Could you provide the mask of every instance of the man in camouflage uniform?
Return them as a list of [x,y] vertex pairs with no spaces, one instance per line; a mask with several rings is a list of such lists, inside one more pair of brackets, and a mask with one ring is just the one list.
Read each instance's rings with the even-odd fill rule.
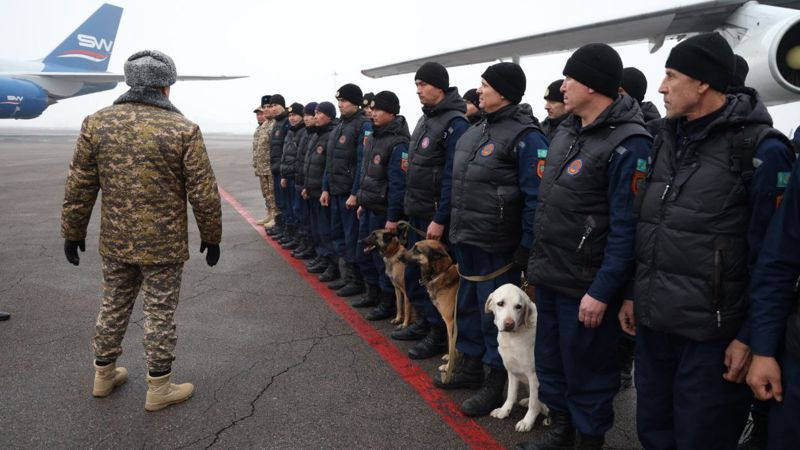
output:
[[270,95],[263,95],[261,101],[261,105],[263,112],[264,120],[257,130],[254,136],[253,153],[253,164],[255,171],[255,175],[259,178],[262,195],[265,200],[266,216],[255,223],[271,227],[277,214],[272,170],[270,160],[270,140],[275,122],[273,109],[267,106],[270,104]]
[[171,366],[176,339],[174,317],[179,297],[183,264],[189,257],[187,231],[187,197],[192,206],[201,237],[201,252],[208,248],[206,259],[209,267],[218,263],[221,234],[221,206],[215,178],[198,126],[185,118],[168,100],[169,86],[176,81],[175,63],[166,55],[156,51],[140,51],[131,56],[124,65],[126,83],[132,87],[111,105],[86,118],[83,123],[66,183],[62,215],[62,233],[67,261],[79,265],[78,247],[84,252],[88,222],[99,190],[103,191],[99,250],[102,257],[103,281],[103,301],[93,342],[96,370],[93,395],[102,398],[127,379],[127,371],[114,365],[122,350],[121,345],[138,291],[143,290],[144,315],[144,344],[148,370],[145,409],[151,412],[188,399],[193,391],[192,383],[170,384]]

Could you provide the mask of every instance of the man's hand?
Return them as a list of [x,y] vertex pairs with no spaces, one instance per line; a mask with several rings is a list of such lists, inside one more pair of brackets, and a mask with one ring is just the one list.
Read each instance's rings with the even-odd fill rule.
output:
[[740,383],[744,382],[748,371],[752,356],[749,346],[734,338],[725,351],[725,365],[728,370],[723,376],[725,380],[736,383]]
[[82,239],[77,241],[65,240],[64,245],[64,251],[67,261],[75,266],[79,266],[80,259],[78,253],[78,248],[80,248],[81,252],[85,252],[85,240]]
[[284,178],[281,178],[280,183],[281,188],[287,188],[288,184],[288,180]]
[[307,200],[309,198],[309,194],[307,190],[307,189],[304,188],[301,192],[301,195],[303,199]]
[[355,195],[351,195],[347,198],[346,203],[346,208],[351,209],[355,208],[357,204],[357,198]]
[[582,298],[579,308],[578,320],[583,323],[586,328],[594,328],[599,327],[603,319],[604,314],[607,308],[606,304],[594,298],[587,293]]
[[636,336],[636,326],[634,312],[634,302],[631,300],[624,300],[618,315],[622,331],[632,336]]
[[445,226],[432,221],[429,225],[426,232],[426,239],[438,240],[441,241]]
[[530,249],[520,246],[515,252],[513,256],[512,263],[514,268],[518,270],[527,271],[527,267],[530,254]]
[[208,266],[212,266],[216,265],[220,257],[220,253],[221,253],[219,244],[212,244],[204,242],[201,242],[200,251],[202,253],[207,249],[209,250],[206,254],[206,261]]
[[781,379],[781,370],[777,360],[773,357],[754,355],[747,376],[747,382],[757,399],[765,401],[773,398],[780,403],[783,399]]
[[361,206],[359,206],[356,212],[357,212],[357,217],[360,221],[361,220],[363,213],[363,207]]
[[321,205],[324,207],[328,207],[329,205],[329,199],[330,197],[328,191],[323,191],[321,195],[319,200]]
[[385,230],[392,233],[397,233],[398,231],[398,222],[394,222],[386,220],[388,221],[385,224]]

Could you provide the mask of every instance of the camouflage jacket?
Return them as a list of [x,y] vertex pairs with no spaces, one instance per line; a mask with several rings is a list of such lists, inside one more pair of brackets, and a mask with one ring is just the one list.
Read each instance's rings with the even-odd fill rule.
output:
[[202,240],[209,243],[219,243],[221,239],[221,206],[215,178],[199,127],[179,114],[156,107],[137,103],[125,103],[104,108],[84,119],[67,179],[62,214],[62,236],[69,240],[85,240],[88,224],[98,191],[102,189],[101,210],[100,253],[104,256],[134,264],[164,264],[182,262],[189,258],[187,228],[187,198],[192,207]]
[[254,136],[253,151],[253,164],[256,176],[264,176],[271,175],[270,152],[270,138],[273,127],[276,121],[272,119],[266,119],[256,131]]

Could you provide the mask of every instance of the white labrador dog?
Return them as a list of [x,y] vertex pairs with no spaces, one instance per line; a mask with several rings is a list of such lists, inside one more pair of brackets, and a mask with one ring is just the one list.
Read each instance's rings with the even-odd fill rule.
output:
[[522,399],[519,404],[528,407],[526,415],[516,425],[516,431],[523,432],[531,430],[538,415],[549,415],[549,409],[537,399],[539,383],[535,372],[534,349],[536,331],[537,313],[535,305],[521,289],[512,284],[506,284],[497,288],[488,298],[485,305],[485,312],[494,314],[494,323],[498,330],[498,349],[508,374],[508,392],[505,404],[491,412],[491,416],[500,419],[507,418],[517,398],[519,382],[528,385],[530,394],[529,399]]

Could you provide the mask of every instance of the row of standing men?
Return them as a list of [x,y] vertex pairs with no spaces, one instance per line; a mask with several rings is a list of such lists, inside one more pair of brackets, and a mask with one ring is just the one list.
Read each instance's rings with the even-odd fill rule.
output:
[[[644,120],[650,106],[642,102],[642,83],[622,83],[636,71],[624,69],[619,55],[606,44],[589,44],[572,53],[564,68],[565,79],[546,91],[548,118],[541,125],[521,100],[526,88],[525,74],[516,63],[499,63],[486,68],[476,93],[481,114],[471,123],[466,114],[472,99],[462,100],[443,66],[429,61],[415,73],[415,83],[424,114],[410,134],[395,94],[384,90],[365,103],[359,87],[347,83],[336,92],[341,118],[330,102],[286,106],[281,95],[265,96],[257,112],[267,117],[254,136],[254,164],[266,200],[267,216],[261,221],[298,257],[314,257],[308,268],[344,296],[367,292],[354,306],[377,306],[367,317],[376,320],[393,315],[393,290],[383,271],[381,259],[364,254],[358,240],[378,228],[395,229],[402,218],[430,238],[447,241],[463,276],[483,276],[512,263],[514,268],[486,282],[460,281],[457,307],[459,364],[452,380],[433,379],[437,387],[478,389],[460,408],[469,416],[485,415],[501,404],[506,376],[497,348],[497,331],[483,306],[493,289],[508,282],[518,284],[522,270],[536,287],[538,317],[535,356],[540,398],[551,410],[551,429],[520,448],[601,448],[614,419],[612,400],[620,385],[622,330],[636,338],[637,433],[645,448],[735,448],[752,407],[765,440],[769,413],[769,448],[798,448],[800,439],[792,421],[800,411],[797,297],[785,282],[779,296],[754,279],[751,287],[749,274],[797,279],[796,254],[787,256],[783,242],[797,233],[770,223],[775,216],[797,219],[796,203],[782,204],[795,158],[791,142],[772,127],[772,120],[755,90],[744,87],[746,64],[717,33],[708,33],[684,40],[671,51],[659,92],[664,95],[667,118]],[[392,338],[420,340],[408,353],[415,360],[437,355],[445,351],[446,337],[442,320],[418,283],[419,273],[409,268],[406,283],[419,320],[409,328],[394,332]],[[776,357],[782,360],[785,390],[776,403],[775,376]],[[776,241],[772,260],[784,256],[795,265],[776,267],[760,249]],[[787,297],[782,309],[760,306]],[[753,395],[773,401],[753,406]],[[344,259],[344,274],[339,274],[338,257]],[[421,238],[409,233],[409,247]]]

